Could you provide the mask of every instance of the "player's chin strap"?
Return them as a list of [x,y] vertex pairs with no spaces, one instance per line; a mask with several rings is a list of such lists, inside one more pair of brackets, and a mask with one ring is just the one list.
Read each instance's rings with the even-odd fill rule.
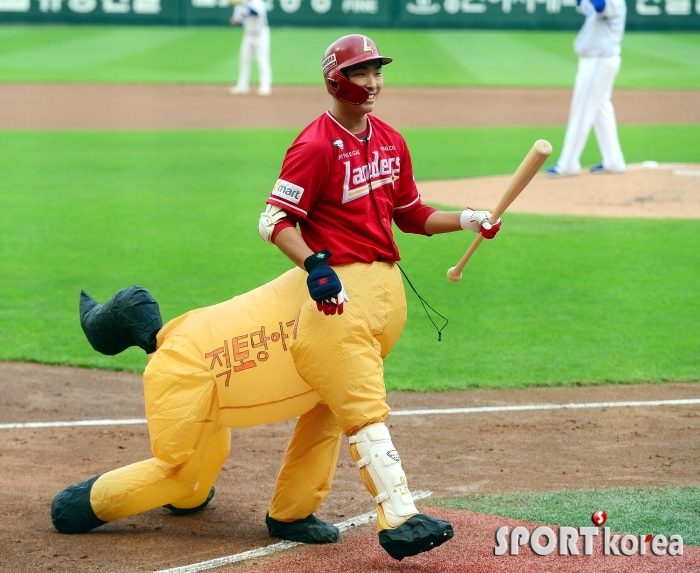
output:
[[[442,330],[448,325],[449,321],[446,317],[437,311],[428,303],[421,296],[417,291],[404,271],[400,266],[396,263],[401,272],[411,288],[417,296],[423,307],[429,319],[438,333],[438,340],[440,343],[441,339]],[[432,310],[436,314],[442,318],[445,322],[441,328],[438,328],[427,309],[426,306]]]

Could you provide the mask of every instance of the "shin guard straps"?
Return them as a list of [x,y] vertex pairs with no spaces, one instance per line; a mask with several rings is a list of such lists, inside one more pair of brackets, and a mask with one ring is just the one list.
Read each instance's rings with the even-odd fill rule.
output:
[[[405,522],[409,517],[418,513],[411,494],[408,488],[406,477],[402,469],[400,457],[394,446],[388,429],[384,423],[375,423],[361,429],[354,436],[348,437],[354,461],[361,472],[367,472],[374,488],[367,487],[375,496],[375,500],[381,507],[388,526],[394,528]],[[366,482],[364,475],[362,480]]]

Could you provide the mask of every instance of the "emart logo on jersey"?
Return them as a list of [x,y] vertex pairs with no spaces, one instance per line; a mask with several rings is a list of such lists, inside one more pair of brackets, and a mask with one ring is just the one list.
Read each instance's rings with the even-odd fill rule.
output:
[[273,188],[272,195],[277,196],[287,201],[295,204],[299,203],[304,192],[304,188],[284,180],[278,179]]
[[630,556],[634,555],[683,556],[683,538],[679,535],[671,535],[669,539],[662,535],[612,535],[608,526],[604,528],[601,541],[598,527],[559,527],[556,532],[552,528],[545,526],[536,527],[532,532],[522,526],[515,527],[511,532],[507,526],[503,526],[496,531],[494,555],[498,556],[509,555],[514,556],[519,554],[519,548],[526,545],[536,554],[542,556],[550,555],[556,550],[560,556],[572,555],[576,556],[580,555],[578,544],[579,539],[583,538],[583,556],[593,556],[595,540],[598,539],[598,546],[602,545],[602,556]]

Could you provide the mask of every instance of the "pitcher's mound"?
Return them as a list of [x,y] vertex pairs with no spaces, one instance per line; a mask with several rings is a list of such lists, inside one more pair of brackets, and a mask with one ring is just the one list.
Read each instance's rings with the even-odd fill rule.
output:
[[[540,172],[509,208],[509,212],[591,216],[667,218],[700,218],[700,164],[674,164],[649,161],[643,163],[629,165],[624,174],[593,174],[586,170],[579,175],[571,177],[551,178]],[[457,180],[425,181],[418,185],[424,202],[451,206],[493,209],[501,198],[513,175],[482,177]]]

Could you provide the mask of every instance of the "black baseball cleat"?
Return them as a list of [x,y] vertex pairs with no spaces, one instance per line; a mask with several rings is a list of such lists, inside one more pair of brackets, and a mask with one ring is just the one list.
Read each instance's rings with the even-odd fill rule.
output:
[[216,488],[212,487],[205,501],[201,504],[193,508],[178,508],[168,504],[163,507],[171,511],[174,515],[179,516],[190,515],[202,511],[209,503],[214,496]]
[[334,543],[338,542],[340,533],[338,528],[334,525],[316,518],[313,514],[301,519],[290,522],[284,522],[276,520],[270,517],[268,512],[266,519],[269,535],[276,538],[304,543],[315,544]]
[[454,534],[451,523],[422,514],[416,514],[395,529],[386,529],[379,532],[379,543],[391,557],[399,561],[406,557],[412,556],[431,550],[452,538]]

